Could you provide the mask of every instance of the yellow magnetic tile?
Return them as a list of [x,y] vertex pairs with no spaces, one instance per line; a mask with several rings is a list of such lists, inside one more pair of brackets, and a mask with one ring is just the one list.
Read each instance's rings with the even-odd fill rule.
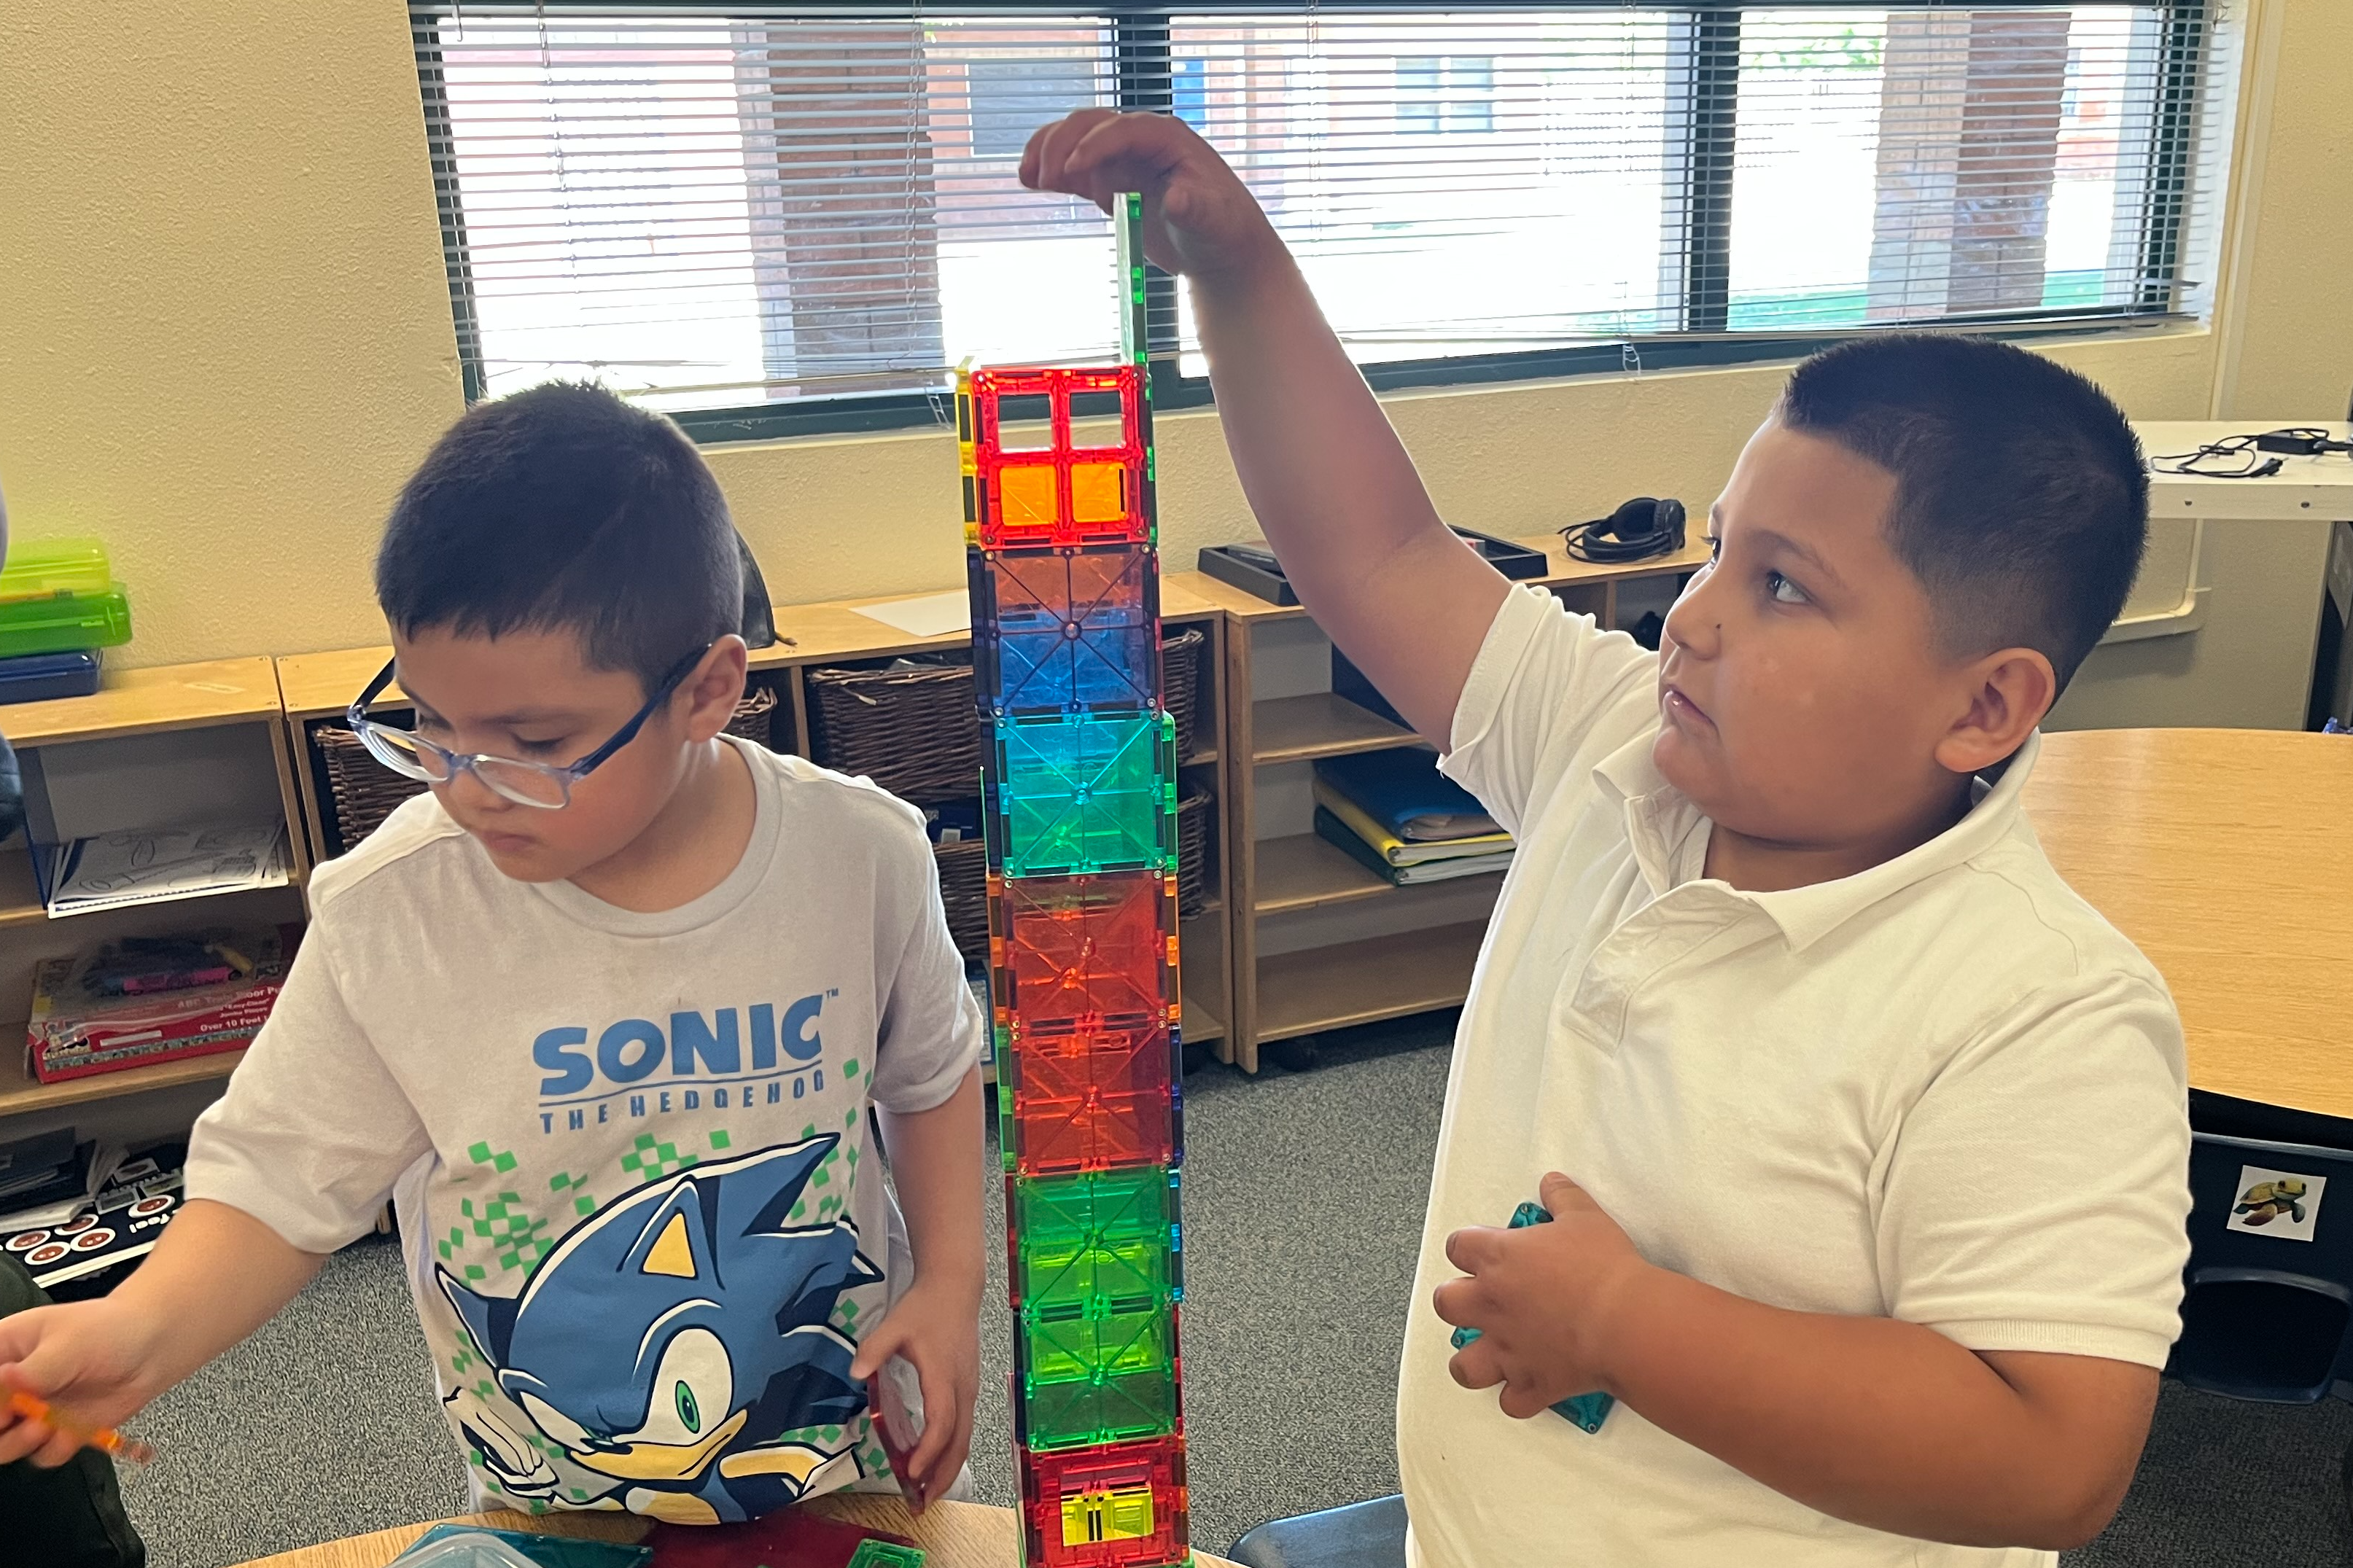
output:
[[1125,516],[1127,511],[1124,467],[1118,464],[1073,464],[1071,469],[1073,521],[1081,523],[1116,521]]

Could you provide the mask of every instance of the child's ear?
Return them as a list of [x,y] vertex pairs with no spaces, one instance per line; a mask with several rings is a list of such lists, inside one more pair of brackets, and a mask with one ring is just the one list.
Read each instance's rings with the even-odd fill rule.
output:
[[2050,710],[2059,691],[2055,672],[2047,656],[2035,649],[2012,647],[1972,661],[1962,672],[1968,706],[1938,742],[1935,756],[1940,766],[1964,777],[1973,776],[2012,754]]
[[744,691],[747,669],[747,648],[742,637],[730,633],[720,637],[681,689],[688,705],[686,726],[689,740],[698,743],[718,735],[732,719]]

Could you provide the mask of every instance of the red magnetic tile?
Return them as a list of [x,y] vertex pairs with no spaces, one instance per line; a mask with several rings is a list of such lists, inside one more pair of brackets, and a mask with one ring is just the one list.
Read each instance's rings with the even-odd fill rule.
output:
[[1002,879],[995,889],[998,903],[992,938],[997,1006],[1015,1016],[1029,1037],[1078,1028],[1157,1024],[1176,1016],[1174,880],[1141,871],[1079,876]]
[[1188,1545],[1188,1500],[1183,1437],[1175,1436],[1072,1451],[1020,1453],[1025,1562],[1031,1568],[1135,1568],[1184,1562]]
[[[974,475],[966,510],[984,549],[1149,540],[1152,531],[1147,452],[1145,441],[1142,370],[1131,364],[1113,369],[1009,368],[975,371],[970,381]],[[1120,399],[1119,435],[1113,445],[1075,446],[1070,401],[1074,395],[1113,394]],[[1003,399],[1045,396],[1050,411],[1047,445],[1007,449],[1000,418]]]
[[1015,1168],[1024,1176],[1166,1164],[1175,1157],[1173,1044],[1164,1026],[1025,1037],[1017,1018],[1012,1053],[1001,1068],[1008,1079]]

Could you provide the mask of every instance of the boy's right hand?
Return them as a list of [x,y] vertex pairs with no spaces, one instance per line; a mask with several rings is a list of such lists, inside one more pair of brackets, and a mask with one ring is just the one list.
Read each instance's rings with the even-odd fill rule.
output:
[[1098,108],[1080,110],[1036,131],[1026,147],[1019,169],[1020,183],[1029,189],[1064,192],[1091,201],[1108,213],[1117,194],[1134,190],[1145,197],[1144,240],[1148,258],[1166,270],[1192,278],[1198,285],[1286,261],[1288,255],[1257,201],[1219,153],[1180,119],[1151,112],[1122,112]]
[[1194,130],[1171,115],[1086,109],[1039,130],[1028,143],[1019,174],[1025,186],[1079,195],[1107,209],[1121,191],[1143,194],[1145,248],[1151,261],[1189,279],[1195,320],[1225,438],[1248,501],[1308,614],[1419,731],[1441,750],[1451,746],[1452,721],[1480,647],[1509,588],[1504,579],[1444,526],[1411,461],[1271,224],[1238,175]]
[[153,1327],[135,1308],[108,1298],[31,1309],[0,1320],[0,1464],[29,1457],[37,1467],[63,1465],[79,1447],[79,1437],[61,1435],[47,1424],[18,1415],[6,1395],[21,1390],[51,1404],[81,1432],[114,1426],[128,1418],[155,1395],[142,1373],[152,1361]]

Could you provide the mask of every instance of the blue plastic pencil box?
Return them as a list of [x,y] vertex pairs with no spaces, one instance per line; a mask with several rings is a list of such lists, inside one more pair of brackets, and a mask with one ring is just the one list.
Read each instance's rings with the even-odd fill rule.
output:
[[99,655],[91,649],[0,658],[0,705],[94,695],[102,682]]
[[[1614,1395],[1597,1391],[1572,1396],[1556,1403],[1550,1408],[1556,1414],[1589,1434],[1598,1433],[1614,1405]],[[1509,1228],[1519,1228],[1536,1224],[1551,1223],[1552,1216],[1541,1205],[1525,1201],[1518,1205],[1509,1222]],[[1450,1337],[1453,1348],[1459,1351],[1481,1337],[1479,1329],[1458,1326]]]

